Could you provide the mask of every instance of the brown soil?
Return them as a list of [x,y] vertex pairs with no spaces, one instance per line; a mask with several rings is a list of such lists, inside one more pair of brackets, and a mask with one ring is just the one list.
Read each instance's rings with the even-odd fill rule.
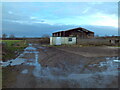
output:
[[100,61],[104,61],[106,60],[102,58],[107,57],[119,56],[118,55],[118,48],[114,48],[102,47],[49,47],[45,49],[47,51],[42,50],[44,49],[39,49],[41,53],[40,52],[40,57],[39,59],[41,60],[39,60],[42,65],[45,66],[51,66],[56,67],[60,66],[61,63],[64,62],[71,64],[69,65],[74,65],[82,63],[87,64],[96,64],[100,62]]

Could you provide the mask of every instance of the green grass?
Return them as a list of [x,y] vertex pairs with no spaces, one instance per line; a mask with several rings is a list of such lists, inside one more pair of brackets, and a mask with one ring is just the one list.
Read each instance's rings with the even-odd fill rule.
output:
[[120,47],[120,46],[111,46],[114,47]]
[[7,44],[7,46],[11,46],[16,43],[24,41],[22,40],[2,40],[2,44],[3,43]]
[[26,46],[27,48],[27,44],[25,40],[2,40],[3,45],[2,48],[3,46],[2,50],[3,54],[2,55],[2,60],[4,61],[15,58],[17,54],[22,52],[23,51]]

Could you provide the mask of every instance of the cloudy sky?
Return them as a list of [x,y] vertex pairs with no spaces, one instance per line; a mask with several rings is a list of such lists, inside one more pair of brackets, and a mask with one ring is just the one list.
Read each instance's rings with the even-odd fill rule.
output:
[[14,34],[15,36],[22,37],[24,36],[29,37],[37,37],[47,34],[51,35],[52,31],[53,32],[70,29],[73,28],[82,27],[95,32],[96,35],[101,35],[99,36],[108,35],[118,35],[118,3],[116,2],[72,2],[6,2],[2,3],[2,32],[8,34]]

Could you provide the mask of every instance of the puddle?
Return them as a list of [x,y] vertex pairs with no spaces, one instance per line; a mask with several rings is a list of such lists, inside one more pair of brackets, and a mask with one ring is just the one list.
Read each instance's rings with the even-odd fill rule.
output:
[[94,67],[95,66],[100,68],[104,67],[108,68],[104,70],[109,71],[115,71],[116,70],[117,71],[119,67],[118,63],[119,64],[120,64],[120,60],[119,59],[118,61],[119,57],[109,57],[105,58],[106,60],[107,61],[103,61],[98,64],[92,64],[88,66],[90,67]]
[[27,74],[28,72],[27,68],[26,70],[25,68],[21,73],[23,74]]
[[120,60],[114,60],[112,61],[120,63]]
[[41,66],[38,62],[38,53],[36,53],[35,56],[35,62],[34,66],[35,64],[35,69],[33,71],[33,75],[37,77],[40,77],[41,75]]
[[8,62],[2,62],[2,65],[0,66],[5,67],[10,65],[10,61],[6,61]]
[[[32,47],[32,44],[28,44],[30,45],[26,48],[25,48],[23,53],[19,55],[16,59],[9,60],[6,62],[2,62],[1,60],[1,65],[2,67],[11,66],[20,65],[26,62],[27,60],[23,58],[22,58],[26,53],[30,54],[31,53],[38,54],[40,52],[36,51],[36,48]],[[26,65],[32,65],[36,66],[36,64],[34,63],[26,63]],[[33,60],[34,62],[34,59]],[[32,61],[32,60],[31,59],[31,61]],[[38,61],[37,60],[37,62],[38,62]]]
[[31,50],[35,50],[37,49],[31,46],[28,47],[24,49],[27,51]]
[[66,78],[73,79],[77,79],[75,80],[79,79],[83,79],[84,78],[85,79],[92,76],[94,74],[71,74]]
[[[95,80],[97,79],[93,78],[94,75],[94,77],[99,76],[103,78],[101,80],[103,81],[108,79],[111,80],[110,76],[111,77],[115,77],[118,76],[118,70],[119,72],[118,68],[118,64],[119,62],[116,63],[114,59],[118,59],[120,57],[110,57],[105,60],[107,61],[101,62],[98,64],[96,64],[88,65],[95,68],[95,66],[98,66],[100,70],[102,67],[106,67],[106,69],[103,69],[105,70],[98,72],[100,71],[97,71],[93,73],[92,70],[90,73],[90,71],[87,73],[72,73],[72,72],[66,76],[62,75],[64,76],[60,76],[56,77],[56,79],[59,78],[60,79],[64,79],[62,78],[69,80],[83,80],[83,81],[87,79],[90,80],[94,81]],[[58,69],[57,69],[60,74],[62,71]],[[110,82],[109,80],[106,84]],[[90,81],[89,82],[90,84]]]
[[40,53],[36,51],[24,51],[26,52],[22,52],[25,53]]
[[25,61],[25,59],[21,58],[17,58],[13,60],[12,61],[10,65],[11,65],[11,66],[23,64]]
[[15,58],[17,59],[6,61],[8,62],[2,62],[2,66],[1,64],[2,67],[11,66],[20,65],[24,63],[26,59],[20,58]]

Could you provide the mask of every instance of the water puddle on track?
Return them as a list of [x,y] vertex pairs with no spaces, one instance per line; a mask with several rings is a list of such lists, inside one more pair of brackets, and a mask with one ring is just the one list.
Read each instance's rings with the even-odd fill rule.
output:
[[[38,50],[34,47],[33,46],[32,44],[29,44],[29,46],[25,48],[23,53],[21,54],[15,59],[10,60],[6,62],[1,62],[2,66],[1,64],[2,67],[12,66],[21,65],[22,64],[28,66],[34,66],[34,68],[32,72],[35,77],[37,78],[38,76],[38,78],[41,77],[41,69],[42,69],[41,65],[38,61],[40,53],[41,52],[37,51]],[[26,74],[30,71],[28,69],[24,69],[21,73],[24,74]],[[29,59],[24,58],[24,56],[30,57],[30,55],[34,55],[33,56],[32,58],[27,58]],[[45,49],[45,48],[40,47],[40,48]]]
[[23,74],[27,74],[28,72],[27,68],[26,70],[25,68],[21,73]]

